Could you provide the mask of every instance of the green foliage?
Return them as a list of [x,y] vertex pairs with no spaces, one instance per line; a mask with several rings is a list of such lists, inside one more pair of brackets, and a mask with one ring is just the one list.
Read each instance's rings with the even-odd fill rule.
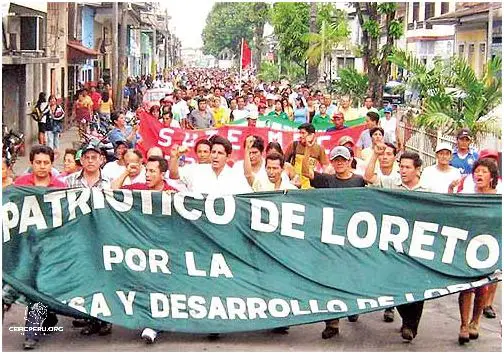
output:
[[274,27],[275,33],[279,41],[281,60],[292,61],[300,66],[304,67],[304,59],[308,46],[303,37],[309,32],[309,3],[293,2],[289,3],[285,2],[274,3],[271,12],[271,22]]
[[378,21],[372,20],[368,20],[364,22],[363,26],[363,30],[366,30],[371,38],[375,38],[375,39],[380,37],[380,27]]
[[454,57],[447,61],[437,60],[431,68],[427,67],[412,55],[404,51],[396,49],[388,59],[393,63],[408,71],[407,82],[410,87],[418,91],[422,100],[423,112],[417,117],[416,124],[434,129],[442,129],[445,133],[450,133],[462,127],[467,127],[476,132],[487,131],[491,126],[491,121],[484,121],[480,120],[501,102],[502,90],[502,80],[500,70],[502,63],[500,57],[496,57],[487,63],[483,77],[479,79],[473,69],[462,58]]
[[240,52],[241,40],[243,37],[250,45],[253,40],[253,31],[256,26],[263,26],[269,17],[269,5],[262,3],[221,2],[215,4],[207,17],[205,27],[202,32],[203,48],[204,53],[213,55],[217,57],[224,48],[228,48],[238,56]]
[[309,63],[313,65],[317,65],[320,63],[322,56],[330,56],[334,48],[339,44],[347,40],[350,33],[347,22],[345,21],[329,23],[323,20],[319,33],[310,33],[305,37],[307,42],[311,44],[308,49],[306,55]]
[[397,4],[393,2],[384,2],[379,4],[378,3],[377,10],[378,8],[378,13],[383,14],[388,14],[392,13],[397,10]]
[[332,86],[332,91],[340,95],[348,95],[352,98],[354,105],[358,105],[358,106],[362,104],[367,94],[368,84],[368,78],[366,74],[361,74],[353,68],[344,68],[339,71],[339,75],[340,79]]
[[258,75],[259,79],[269,82],[279,80],[279,70],[278,65],[275,64],[267,61],[265,61],[261,63],[261,65],[260,70]]
[[395,19],[391,21],[388,28],[388,31],[394,39],[398,39],[402,37],[404,31],[403,30],[403,24],[397,19]]

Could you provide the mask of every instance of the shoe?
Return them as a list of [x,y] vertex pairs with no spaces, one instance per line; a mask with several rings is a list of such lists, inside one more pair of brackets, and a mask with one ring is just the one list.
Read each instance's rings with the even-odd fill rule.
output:
[[386,308],[383,314],[383,319],[384,321],[389,323],[394,321],[394,309],[392,308],[388,308],[387,310]]
[[401,331],[401,335],[404,340],[409,341],[409,342],[413,340],[414,336],[412,331],[411,329],[407,327],[403,327]]
[[99,332],[101,327],[100,323],[96,321],[90,321],[85,328],[82,329],[80,333],[83,335],[90,335],[95,334]]
[[210,333],[207,338],[212,341],[214,341],[218,339],[219,339],[220,335],[220,333]]
[[483,309],[483,315],[487,318],[492,319],[496,318],[496,314],[492,306],[488,306]]
[[348,316],[348,321],[351,322],[357,322],[357,321],[359,317],[359,315],[350,315],[352,316]]
[[141,336],[141,337],[147,345],[148,344],[152,344],[154,343],[156,338],[157,338],[157,332],[154,330],[149,328],[145,328],[142,333]]
[[464,345],[464,344],[469,342],[470,341],[470,337],[469,332],[467,328],[467,327],[465,328],[460,330],[459,334],[458,341],[460,345]]
[[328,339],[334,337],[334,336],[339,334],[339,327],[327,327],[326,325],[326,327],[322,333],[322,339]]
[[272,333],[279,334],[288,334],[288,331],[290,327],[286,326],[288,327],[278,327],[271,330]]
[[110,334],[112,330],[112,324],[107,322],[102,322],[101,321],[100,326],[98,333],[99,336],[105,336]]
[[88,324],[88,320],[82,319],[76,319],[72,321],[72,323],[73,327],[78,328],[82,328],[87,326]]
[[474,340],[478,339],[479,335],[479,326],[478,326],[472,322],[469,325],[468,330],[469,334],[469,338],[472,340]]
[[38,345],[38,341],[30,338],[26,338],[23,345],[23,349],[26,350],[30,350],[35,349]]

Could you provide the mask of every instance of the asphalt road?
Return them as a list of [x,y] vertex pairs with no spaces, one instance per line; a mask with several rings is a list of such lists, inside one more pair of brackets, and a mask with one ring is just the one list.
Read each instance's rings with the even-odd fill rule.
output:
[[[114,326],[112,334],[102,337],[97,336],[87,337],[80,335],[80,329],[72,328],[71,318],[61,317],[58,325],[64,328],[63,333],[55,333],[42,339],[37,351],[225,351],[273,351],[277,352],[298,351],[423,351],[434,351],[451,352],[455,351],[502,352],[502,294],[500,284],[494,307],[498,313],[497,319],[482,319],[479,339],[462,346],[458,344],[459,317],[457,295],[452,295],[426,302],[418,334],[412,343],[404,343],[399,332],[401,321],[396,311],[396,320],[392,323],[382,322],[382,312],[376,312],[362,315],[357,322],[351,323],[344,319],[340,321],[340,335],[327,340],[321,339],[321,332],[324,327],[324,323],[317,323],[292,327],[286,336],[263,331],[227,334],[215,341],[210,341],[204,334],[162,333],[154,345],[147,345],[140,338],[141,331]],[[3,351],[21,351],[24,337],[19,333],[9,331],[9,326],[24,325],[24,307],[15,304],[6,314],[3,322],[2,347]]]

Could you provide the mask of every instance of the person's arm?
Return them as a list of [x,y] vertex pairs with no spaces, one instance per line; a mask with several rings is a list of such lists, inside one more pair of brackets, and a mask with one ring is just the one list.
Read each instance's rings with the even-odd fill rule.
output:
[[328,166],[330,166],[330,162],[328,158],[324,148],[322,146],[318,146],[320,147],[320,151],[319,160],[320,164],[325,168],[323,169],[327,169]]
[[378,159],[378,156],[383,154],[385,150],[386,146],[383,144],[379,143],[375,145],[371,158],[367,166],[363,177],[366,182],[370,184],[376,184],[378,180],[378,178],[375,172],[376,163]]
[[172,147],[170,154],[169,169],[169,178],[172,179],[176,180],[180,179],[179,168],[178,161],[180,156],[179,149],[179,145],[175,143]]
[[309,165],[309,161],[312,151],[315,139],[314,134],[309,134],[306,139],[306,146],[304,150],[304,155],[302,165],[302,176],[303,176],[310,179],[311,181],[314,177],[314,171],[310,169]]
[[125,171],[123,171],[119,177],[111,182],[111,189],[115,190],[116,189],[121,189],[121,188],[123,185],[125,180],[129,175],[129,168],[127,167]]
[[245,150],[244,155],[244,174],[250,186],[253,186],[255,178],[255,176],[252,170],[252,167],[250,159],[250,150],[253,144],[254,144],[255,138],[252,136],[250,136],[246,138]]

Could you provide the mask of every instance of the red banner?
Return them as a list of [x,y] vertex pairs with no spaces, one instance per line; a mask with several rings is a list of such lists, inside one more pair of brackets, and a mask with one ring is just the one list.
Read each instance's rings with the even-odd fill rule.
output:
[[241,67],[244,71],[245,70],[250,66],[251,62],[251,50],[247,42],[243,39],[242,51],[241,56]]
[[[169,159],[171,145],[176,144],[190,148],[186,154],[186,161],[189,163],[195,161],[195,156],[194,147],[197,141],[204,138],[208,139],[210,137],[217,134],[227,138],[231,143],[233,147],[233,151],[231,159],[235,161],[242,160],[244,151],[243,144],[247,136],[252,135],[262,136],[266,146],[268,142],[274,141],[279,142],[284,151],[290,143],[299,139],[299,132],[285,131],[268,128],[263,128],[236,126],[225,126],[220,128],[199,130],[188,130],[177,128],[165,127],[155,118],[148,113],[142,112],[140,115],[140,128],[139,132],[142,138],[137,144],[137,148],[146,156],[146,152],[153,147],[160,147],[163,151],[167,159]],[[351,136],[356,143],[361,132],[366,128],[363,124],[359,126],[347,128],[337,132],[321,133],[316,133],[316,137],[318,143],[325,148],[327,153],[338,144],[339,139],[343,136]]]

